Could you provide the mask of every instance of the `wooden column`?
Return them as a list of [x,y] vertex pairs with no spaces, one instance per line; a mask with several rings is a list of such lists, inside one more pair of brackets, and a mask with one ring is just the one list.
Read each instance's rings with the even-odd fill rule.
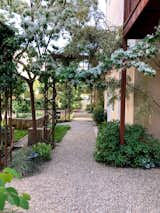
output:
[[[120,117],[120,143],[122,146],[125,142],[124,140],[125,128],[125,110],[126,106],[125,102],[126,96],[126,74],[127,72],[126,68],[123,68],[121,72],[121,102]],[[127,39],[124,38],[123,41],[123,49],[126,50],[127,50]]]

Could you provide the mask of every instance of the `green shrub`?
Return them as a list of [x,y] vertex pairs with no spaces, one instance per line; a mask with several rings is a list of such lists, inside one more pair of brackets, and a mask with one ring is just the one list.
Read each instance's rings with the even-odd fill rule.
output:
[[6,203],[7,202],[12,205],[15,206],[25,209],[29,209],[29,205],[30,195],[24,193],[20,195],[14,187],[8,186],[6,185],[9,183],[14,179],[12,178],[18,178],[20,177],[18,173],[14,170],[10,168],[5,168],[0,174],[0,210],[4,210]]
[[36,173],[40,172],[40,167],[42,163],[41,159],[37,158],[30,158],[30,157],[33,153],[32,147],[25,147],[18,150],[16,150],[13,154],[13,158],[10,164],[10,167],[15,169],[20,175],[24,177],[26,176],[30,176]]
[[97,106],[93,111],[93,118],[96,123],[99,124],[103,122],[104,122],[105,118],[104,109],[102,106]]
[[115,121],[114,122],[110,122],[106,124],[101,125],[99,129],[99,133],[97,139],[96,149],[95,156],[96,161],[105,163],[110,165],[122,167],[141,167],[145,168],[160,167],[160,141],[156,139],[149,135],[143,127],[139,125],[126,125],[125,132],[125,144],[120,146],[119,141],[119,122]]
[[89,104],[88,104],[86,108],[86,111],[90,113],[93,112],[93,105]]
[[51,160],[52,148],[50,144],[42,143],[38,143],[33,146],[33,151],[37,153],[39,154],[37,155],[39,155],[41,159],[46,161]]
[[14,100],[16,101],[13,101],[13,111],[17,113],[25,113],[30,112],[30,101],[29,100],[21,99],[17,100],[19,101]]

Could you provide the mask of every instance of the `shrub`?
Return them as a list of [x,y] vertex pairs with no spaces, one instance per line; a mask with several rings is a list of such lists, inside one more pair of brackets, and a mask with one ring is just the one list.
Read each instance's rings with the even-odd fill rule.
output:
[[30,156],[34,155],[33,154],[33,152],[32,147],[25,147],[18,150],[13,153],[13,159],[10,164],[10,167],[15,169],[21,176],[30,176],[40,171],[40,167],[42,163],[42,161],[38,158],[31,158]]
[[7,202],[12,205],[25,209],[29,209],[29,204],[30,196],[28,194],[24,193],[20,195],[14,187],[8,187],[7,184],[11,182],[13,179],[14,178],[18,178],[20,177],[18,173],[14,170],[10,168],[5,168],[0,174],[0,210],[4,210],[6,203]]
[[110,122],[106,124],[101,125],[99,129],[99,133],[97,139],[96,149],[95,156],[96,161],[105,163],[111,165],[122,167],[141,167],[145,168],[160,167],[160,141],[156,139],[149,135],[143,127],[139,125],[126,125],[125,132],[125,144],[120,146],[119,141],[119,122],[115,121],[114,122]]
[[103,122],[104,122],[105,118],[104,109],[102,106],[98,106],[94,109],[93,114],[93,118],[96,123],[99,124]]
[[30,101],[28,100],[22,99],[17,100],[19,101],[14,101],[13,104],[13,111],[17,113],[25,113],[30,112]]
[[90,113],[93,112],[93,105],[89,104],[86,106],[86,111]]
[[42,160],[48,161],[46,160],[51,160],[51,158],[52,148],[50,144],[42,143],[37,143],[39,144],[35,144],[33,147],[33,151],[37,153],[38,153],[38,154]]

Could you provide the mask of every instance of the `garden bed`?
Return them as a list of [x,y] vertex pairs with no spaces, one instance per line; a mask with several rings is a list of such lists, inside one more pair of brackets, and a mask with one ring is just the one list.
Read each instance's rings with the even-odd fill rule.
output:
[[125,130],[125,144],[120,146],[119,124],[118,120],[113,122],[110,122],[100,125],[98,134],[96,147],[95,156],[96,161],[104,163],[108,165],[119,167],[130,167],[134,168],[139,167],[148,169],[151,168],[160,167],[160,141],[154,138],[148,134],[146,129],[141,126],[136,124],[132,125],[126,125]]

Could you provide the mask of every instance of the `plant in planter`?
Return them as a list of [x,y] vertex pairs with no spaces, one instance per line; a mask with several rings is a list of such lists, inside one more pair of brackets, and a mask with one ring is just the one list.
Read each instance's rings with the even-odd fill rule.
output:
[[102,106],[97,106],[93,111],[93,118],[96,123],[99,124],[103,122],[104,122],[105,118],[104,109]]

